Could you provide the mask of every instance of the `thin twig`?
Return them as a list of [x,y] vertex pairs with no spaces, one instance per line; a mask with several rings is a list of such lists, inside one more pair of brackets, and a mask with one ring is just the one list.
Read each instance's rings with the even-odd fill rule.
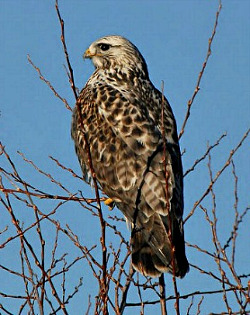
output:
[[163,315],[167,315],[166,301],[166,297],[165,286],[164,274],[160,274],[162,275],[159,278],[159,285],[160,297],[161,313]]
[[186,222],[186,221],[190,219],[190,218],[194,213],[196,209],[207,195],[208,195],[211,189],[221,175],[228,166],[229,166],[234,155],[238,150],[241,146],[248,136],[250,129],[248,129],[241,139],[237,146],[233,149],[231,151],[228,158],[225,163],[222,167],[216,174],[210,183],[208,187],[201,197],[200,198],[200,199],[195,202],[193,208],[184,220],[184,225]]
[[207,65],[208,60],[211,54],[211,47],[215,36],[218,23],[219,16],[222,8],[222,5],[221,0],[219,0],[219,5],[216,15],[214,26],[212,32],[212,34],[208,41],[208,47],[206,56],[201,70],[198,77],[195,89],[192,96],[188,102],[187,107],[186,115],[183,122],[181,130],[179,134],[179,139],[181,138],[184,133],[187,122],[190,116],[191,108],[195,98],[198,93],[200,89],[200,83]]
[[[210,295],[219,294],[223,293],[223,290],[213,290],[209,291],[195,291],[185,295],[181,295],[180,294],[179,299],[185,299],[198,295]],[[159,299],[156,300],[148,301],[143,301],[143,304],[146,305],[153,305],[161,303]],[[130,303],[126,303],[126,306],[129,307],[141,306],[141,303],[136,303],[138,302],[132,303],[132,302]],[[239,288],[235,287],[231,288],[226,289],[227,292],[232,291],[239,290]],[[176,298],[175,296],[168,296],[170,297],[166,297],[166,301],[173,300],[177,299]],[[248,289],[248,287],[244,287],[243,289],[247,291]]]
[[196,160],[190,168],[184,173],[183,177],[184,177],[194,170],[197,165],[203,160],[204,160],[212,149],[220,144],[220,141],[225,137],[226,137],[227,134],[225,133],[223,134],[222,134],[218,140],[212,145],[208,147],[206,151],[203,155],[203,156],[198,159],[196,159]]
[[77,90],[75,85],[74,78],[73,70],[70,63],[69,56],[65,39],[64,21],[61,17],[60,11],[58,5],[58,0],[56,0],[55,6],[59,21],[60,21],[61,29],[61,41],[63,46],[65,58],[67,63],[68,69],[67,73],[69,78],[69,81],[75,98],[77,101],[78,95]]
[[54,95],[62,101],[67,109],[71,111],[72,111],[72,109],[69,105],[66,99],[60,96],[59,94],[52,85],[42,74],[40,69],[35,65],[31,59],[30,55],[28,53],[27,57],[28,61],[37,72],[39,74],[39,78],[47,84],[50,89],[54,94]]
[[[175,248],[173,240],[172,229],[173,222],[172,221],[172,215],[170,212],[170,203],[168,193],[168,187],[169,173],[167,169],[167,160],[166,162],[167,155],[165,131],[165,127],[164,123],[165,121],[164,116],[165,118],[164,111],[164,105],[165,101],[164,96],[164,83],[162,80],[162,87],[161,91],[162,95],[161,110],[161,130],[163,142],[163,162],[165,178],[165,187],[166,201],[166,205],[168,224],[169,227],[167,231],[171,249],[171,260],[172,274],[172,278],[176,300],[175,305],[176,315],[180,315],[179,304],[179,294],[177,286],[176,278],[175,273],[176,275],[175,258]],[[164,279],[161,279],[161,284],[164,283]],[[164,311],[164,308],[162,304],[163,309]]]

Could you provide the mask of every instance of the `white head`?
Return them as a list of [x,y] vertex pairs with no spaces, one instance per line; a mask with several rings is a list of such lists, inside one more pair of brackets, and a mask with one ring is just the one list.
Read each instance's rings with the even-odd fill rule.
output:
[[137,48],[137,47],[124,37],[116,35],[102,37],[91,44],[84,54],[84,58],[91,58],[95,67],[104,69],[115,68],[120,68],[118,69],[127,68],[132,70],[136,69],[140,71],[143,71],[145,75],[148,75],[146,62]]

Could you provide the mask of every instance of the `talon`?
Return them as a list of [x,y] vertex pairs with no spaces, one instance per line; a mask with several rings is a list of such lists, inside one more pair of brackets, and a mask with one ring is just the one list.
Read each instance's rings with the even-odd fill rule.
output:
[[107,198],[104,202],[104,204],[108,206],[110,211],[111,210],[114,208],[114,200],[110,198]]

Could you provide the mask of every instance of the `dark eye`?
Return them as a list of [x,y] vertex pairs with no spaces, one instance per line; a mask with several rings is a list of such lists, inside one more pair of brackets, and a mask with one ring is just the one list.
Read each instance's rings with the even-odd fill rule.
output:
[[102,51],[107,51],[110,47],[110,45],[108,44],[104,44],[102,43],[98,45]]

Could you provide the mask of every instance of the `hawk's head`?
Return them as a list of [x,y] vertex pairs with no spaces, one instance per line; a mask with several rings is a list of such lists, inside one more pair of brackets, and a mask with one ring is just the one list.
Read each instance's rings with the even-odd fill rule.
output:
[[97,40],[91,44],[84,54],[84,58],[91,58],[95,67],[105,69],[114,68],[118,68],[120,69],[125,68],[130,69],[134,71],[136,69],[140,71],[143,71],[146,76],[148,75],[147,66],[145,61],[143,57],[135,45],[125,38],[121,36],[112,35],[103,37]]

